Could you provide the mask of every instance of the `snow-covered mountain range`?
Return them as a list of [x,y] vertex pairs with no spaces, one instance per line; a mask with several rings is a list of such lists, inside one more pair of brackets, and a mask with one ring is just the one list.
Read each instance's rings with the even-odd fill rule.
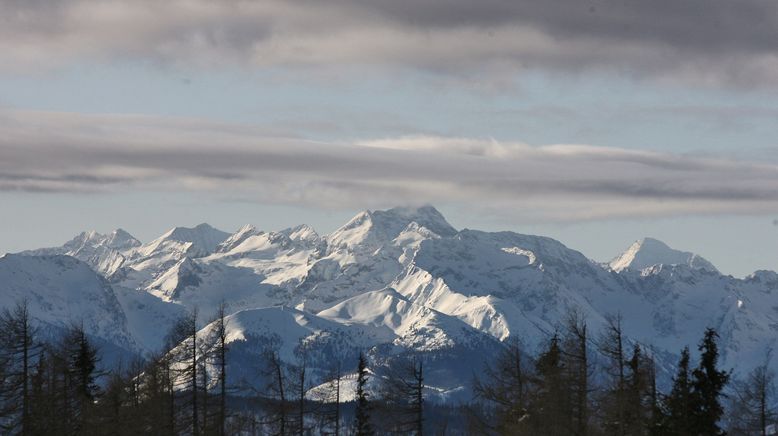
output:
[[743,280],[720,274],[710,262],[695,254],[675,250],[650,237],[634,243],[607,265],[599,263],[551,238],[506,232],[455,230],[433,206],[364,211],[329,235],[320,235],[304,224],[279,231],[263,231],[248,225],[231,234],[204,224],[191,228],[177,227],[145,245],[121,229],[106,235],[86,231],[60,247],[40,249],[0,257],[0,305],[7,307],[24,296],[30,301],[33,315],[51,327],[80,321],[94,337],[128,353],[151,353],[161,348],[167,331],[184,311],[198,307],[203,330],[223,300],[229,313],[228,333],[235,368],[231,377],[251,380],[255,359],[269,340],[282,344],[282,358],[292,361],[298,344],[305,343],[314,369],[324,379],[335,359],[350,368],[361,350],[367,351],[375,365],[409,353],[422,353],[427,361],[427,381],[439,399],[464,398],[474,370],[507,339],[516,338],[532,353],[556,330],[570,307],[584,313],[595,337],[609,314],[622,314],[628,339],[652,347],[661,364],[671,366],[682,346],[694,347],[707,326],[716,328],[721,336],[723,366],[745,371],[763,360],[764,352],[778,340],[778,273],[759,270]]

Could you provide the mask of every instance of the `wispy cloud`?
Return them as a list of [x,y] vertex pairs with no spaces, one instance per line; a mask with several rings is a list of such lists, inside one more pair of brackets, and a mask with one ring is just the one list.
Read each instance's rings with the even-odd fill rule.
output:
[[237,65],[252,67],[278,66],[295,67],[358,65],[423,69],[444,74],[490,74],[494,76],[535,68],[565,71],[606,70],[630,75],[701,83],[775,86],[778,82],[778,5],[773,0],[653,0],[535,1],[471,0],[359,0],[312,1],[176,0],[114,0],[95,2],[84,0],[1,0],[0,68],[13,69],[61,65],[80,59],[105,60],[125,59],[214,67]]
[[244,126],[187,119],[164,119],[142,116],[96,115],[0,110],[0,190],[90,192],[109,192],[144,189],[201,192],[205,195],[246,200],[325,207],[377,207],[400,203],[451,203],[492,210],[529,220],[569,220],[689,214],[752,213],[778,213],[778,165],[726,159],[582,145],[558,145],[536,146],[485,139],[424,136],[391,138],[347,143],[328,143],[270,136],[264,131]]

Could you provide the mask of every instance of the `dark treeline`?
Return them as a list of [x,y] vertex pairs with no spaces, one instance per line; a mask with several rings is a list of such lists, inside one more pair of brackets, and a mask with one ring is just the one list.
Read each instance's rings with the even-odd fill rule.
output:
[[383,364],[379,375],[369,367],[369,360],[363,353],[353,362],[333,362],[329,372],[311,366],[314,356],[305,344],[297,345],[293,362],[281,358],[281,344],[270,340],[255,364],[261,386],[228,386],[229,350],[224,306],[220,307],[208,329],[198,330],[197,310],[182,318],[168,334],[166,347],[160,353],[101,373],[100,355],[81,325],[75,324],[58,337],[44,340],[23,301],[0,315],[0,434],[115,435],[303,435],[458,434],[501,435],[723,435],[766,435],[776,420],[774,377],[768,366],[769,357],[741,380],[730,380],[730,373],[719,368],[716,331],[707,329],[694,353],[685,348],[676,366],[671,388],[662,393],[657,387],[657,364],[649,348],[624,339],[621,316],[609,318],[605,331],[593,338],[584,318],[574,311],[534,356],[525,352],[518,341],[508,342],[500,354],[486,357],[486,370],[474,379],[475,400],[470,406],[446,407],[429,402],[423,355],[396,356]]
[[101,371],[99,351],[92,343],[81,325],[74,325],[59,337],[42,338],[23,300],[12,310],[4,310],[0,318],[0,434],[23,435],[132,435],[144,434],[165,435],[191,434],[196,435],[227,435],[226,350],[223,307],[209,335],[198,337],[196,311],[181,319],[170,332],[164,352],[145,360],[132,361],[107,371]]
[[[719,368],[718,334],[713,328],[706,329],[697,348],[699,356],[693,361],[689,348],[682,349],[671,387],[666,393],[657,388],[657,364],[650,350],[638,343],[629,343],[624,336],[621,316],[608,317],[605,330],[600,337],[589,337],[586,321],[573,310],[556,334],[552,335],[537,356],[529,356],[522,351],[519,342],[512,343],[488,365],[484,374],[475,380],[475,392],[480,402],[471,407],[470,431],[474,434],[519,435],[607,435],[630,436],[656,435],[661,436],[769,435],[776,423],[774,378],[767,361],[753,370],[746,379],[730,382],[731,372]],[[729,403],[728,413],[725,417],[725,406]]]

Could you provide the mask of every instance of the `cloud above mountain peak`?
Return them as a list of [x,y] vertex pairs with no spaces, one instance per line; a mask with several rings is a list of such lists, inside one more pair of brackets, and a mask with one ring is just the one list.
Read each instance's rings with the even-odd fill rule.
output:
[[723,157],[685,155],[583,145],[533,146],[521,143],[504,143],[489,139],[426,136],[393,138],[349,143],[315,142],[297,138],[279,138],[265,135],[261,130],[223,123],[153,117],[0,111],[0,191],[107,192],[152,189],[198,191],[226,199],[270,202],[328,208],[383,207],[388,204],[465,203],[489,212],[494,209],[524,220],[572,220],[623,217],[721,213],[775,213],[778,209],[778,165],[728,159]]

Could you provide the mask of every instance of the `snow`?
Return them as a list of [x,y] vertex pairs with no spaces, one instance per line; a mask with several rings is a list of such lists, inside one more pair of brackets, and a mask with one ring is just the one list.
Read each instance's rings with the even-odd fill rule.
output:
[[83,232],[64,244],[63,246],[33,250],[21,253],[27,255],[66,255],[74,257],[87,263],[94,269],[104,275],[111,275],[121,267],[125,261],[125,257],[121,252],[140,246],[140,242],[122,229],[117,229],[106,236],[95,231]]
[[335,231],[326,238],[331,247],[351,249],[358,252],[371,254],[383,244],[394,239],[411,223],[415,223],[440,236],[453,236],[457,232],[434,207],[428,206],[418,208],[395,208],[384,211],[365,211],[357,215],[345,225]]
[[70,256],[58,255],[31,256],[7,254],[0,259],[0,281],[2,288],[0,295],[0,308],[12,308],[18,301],[27,300],[32,315],[38,320],[58,328],[64,329],[76,323],[82,323],[88,334],[101,338],[126,350],[140,350],[128,329],[126,316],[114,292],[105,279],[92,270],[88,265]]
[[634,243],[623,253],[610,262],[609,266],[614,271],[618,272],[628,269],[640,270],[651,267],[655,265],[686,265],[696,269],[706,270],[717,273],[717,269],[709,262],[700,256],[693,253],[676,250],[671,248],[664,243],[656,239],[650,238],[645,238]]
[[505,247],[501,249],[502,251],[519,256],[523,256],[527,258],[528,265],[534,264],[536,260],[536,256],[531,251],[527,250],[517,247]]
[[136,249],[134,252],[135,257],[147,259],[156,257],[160,257],[164,259],[169,259],[179,256],[202,257],[215,251],[219,244],[230,236],[228,233],[218,230],[206,224],[201,224],[193,228],[179,227],[173,228],[155,240]]
[[219,244],[215,250],[216,253],[228,252],[250,237],[261,233],[253,225],[247,224],[242,227]]
[[346,325],[359,324],[373,328],[376,336],[400,345],[423,351],[451,347],[456,343],[462,343],[466,340],[464,336],[471,332],[472,328],[457,318],[448,316],[425,306],[412,303],[392,288],[364,293],[347,300],[319,313],[318,316]]
[[177,227],[145,245],[120,229],[108,235],[86,231],[61,247],[36,250],[0,258],[0,283],[8,283],[0,297],[0,306],[9,308],[15,300],[28,295],[35,317],[59,327],[83,317],[92,333],[124,348],[155,352],[175,319],[196,306],[201,313],[200,326],[207,330],[217,307],[224,300],[230,315],[230,340],[236,345],[237,375],[251,376],[250,369],[269,340],[281,341],[284,358],[293,362],[298,344],[310,344],[318,373],[323,377],[333,361],[352,362],[360,351],[368,351],[377,371],[390,358],[412,352],[424,353],[431,360],[429,379],[441,397],[466,396],[470,374],[499,342],[518,336],[532,353],[560,324],[571,307],[585,315],[594,336],[602,328],[606,315],[621,313],[628,339],[654,349],[661,367],[671,369],[682,346],[695,347],[706,326],[719,330],[723,365],[748,370],[778,338],[778,273],[760,270],[742,280],[722,275],[700,255],[673,249],[652,238],[637,241],[608,265],[600,265],[552,238],[507,232],[457,231],[431,206],[362,212],[331,234],[321,236],[307,224],[266,232],[248,224],[230,235],[204,224],[193,228]]

